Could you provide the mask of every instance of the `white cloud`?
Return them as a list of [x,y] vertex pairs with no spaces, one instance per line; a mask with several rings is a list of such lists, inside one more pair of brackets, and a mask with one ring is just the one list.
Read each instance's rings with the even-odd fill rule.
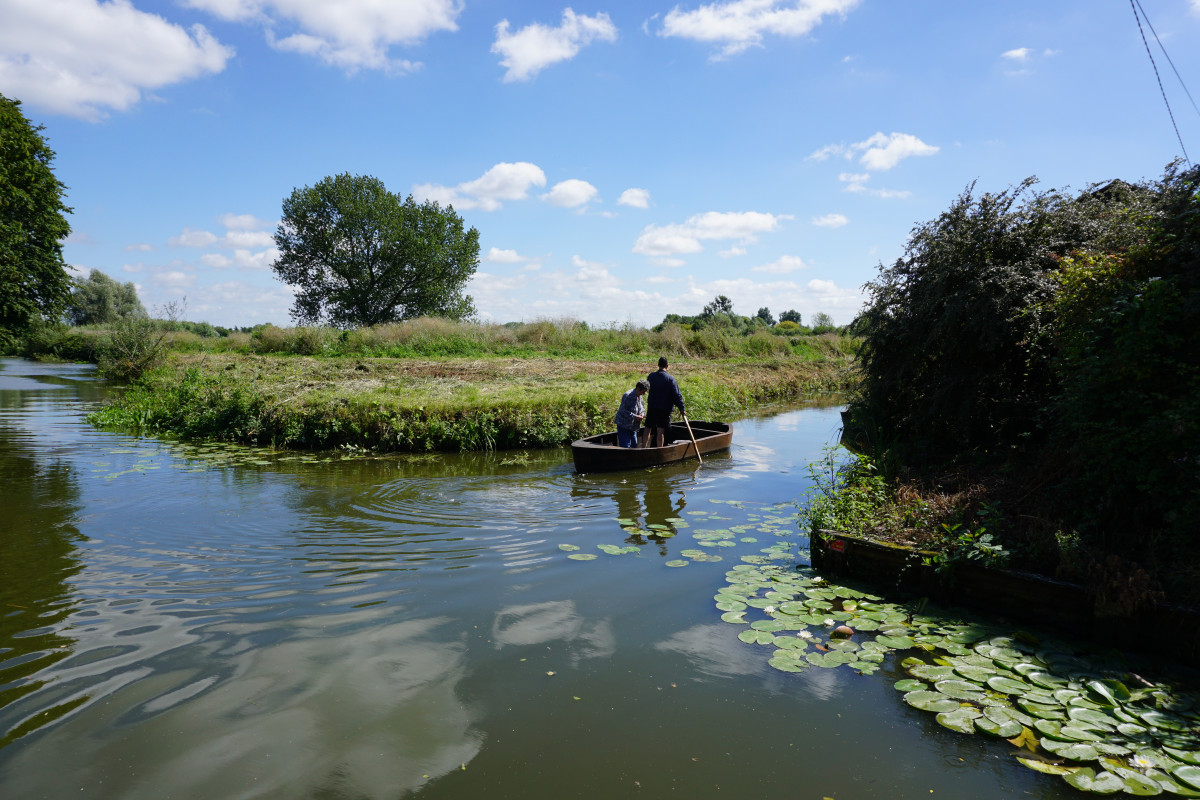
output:
[[787,215],[775,215],[758,212],[708,212],[689,218],[685,223],[661,226],[651,225],[646,227],[635,242],[633,252],[654,256],[669,256],[698,252],[702,249],[701,240],[732,239],[747,243],[755,241],[758,234],[776,230],[781,220],[792,219]]
[[839,155],[848,160],[858,156],[861,164],[869,169],[887,171],[904,159],[915,156],[930,156],[940,151],[939,147],[926,144],[914,135],[895,132],[886,135],[881,132],[877,132],[866,140],[849,145],[833,144],[827,145],[810,154],[807,159],[823,161],[834,155]]
[[223,70],[234,51],[220,43],[200,24],[187,29],[135,8],[129,0],[114,0],[102,3],[92,0],[4,0],[0,30],[0,92],[50,111],[91,120],[103,119],[109,110],[126,111],[141,100],[144,92]]
[[185,227],[183,231],[179,236],[171,237],[168,241],[169,247],[206,247],[214,244],[218,241],[218,237],[214,234],[206,230],[196,230]]
[[575,14],[569,7],[563,13],[561,25],[555,29],[535,22],[513,33],[509,33],[509,22],[506,18],[496,25],[496,39],[491,48],[491,52],[502,56],[500,64],[507,69],[504,82],[527,81],[549,65],[573,58],[581,48],[596,40],[615,42],[618,32],[607,14],[600,13],[593,17]]
[[746,254],[747,250],[745,248],[737,246],[733,246],[719,252],[720,257],[725,258],[730,258]]
[[236,249],[233,253],[233,264],[241,269],[260,270],[269,269],[280,256],[280,251],[274,247],[256,252],[246,249]]
[[550,191],[540,196],[541,199],[561,207],[570,208],[583,206],[595,198],[598,193],[597,189],[586,181],[575,179],[570,179],[556,184]]
[[209,253],[201,256],[199,260],[202,265],[220,269],[226,268],[233,265],[232,260],[222,254],[214,253]]
[[813,218],[812,224],[820,227],[837,228],[844,226],[849,222],[848,218],[841,214],[837,213],[832,213]]
[[149,252],[154,250],[154,246],[147,243],[136,243],[127,245],[123,249],[124,252]]
[[1031,53],[1030,49],[1026,47],[1021,47],[1007,51],[1001,54],[1002,58],[1010,59],[1016,61],[1026,61]]
[[275,243],[273,234],[263,231],[232,230],[227,232],[220,242],[222,247],[229,248],[256,248],[273,247]]
[[251,214],[239,214],[227,213],[220,216],[218,220],[227,230],[249,230],[262,229],[270,226],[272,223],[259,219]]
[[910,197],[912,193],[907,190],[875,189],[865,185],[870,178],[870,174],[841,173],[838,178],[841,182],[847,183],[844,191],[852,193],[863,193],[883,199],[896,199]]
[[150,281],[159,286],[171,288],[186,288],[195,284],[196,278],[195,273],[188,273],[181,271],[167,271],[157,273],[151,276]]
[[500,249],[492,246],[485,257],[485,261],[496,263],[506,263],[511,264],[524,262],[528,260],[512,249]]
[[617,204],[643,209],[647,209],[650,204],[650,194],[648,190],[637,188],[629,188],[624,191],[617,200]]
[[447,205],[452,204],[459,209],[479,209],[485,211],[493,211],[502,207],[501,200],[517,200],[526,198],[531,188],[545,186],[546,180],[544,172],[534,164],[527,162],[506,163],[502,162],[494,166],[478,179],[460,184],[456,187],[448,187],[435,184],[414,185],[412,192],[417,201],[431,200]]
[[187,5],[207,11],[225,20],[260,24],[265,29],[267,42],[274,48],[309,55],[352,73],[360,69],[378,69],[393,72],[409,72],[420,65],[404,59],[391,58],[390,49],[395,45],[414,45],[436,32],[457,30],[456,21],[463,8],[462,0],[340,0],[333,2],[326,0],[186,0]]
[[797,37],[807,35],[829,15],[843,16],[858,5],[859,0],[734,0],[730,2],[716,2],[687,12],[676,7],[665,16],[659,35],[677,37],[720,45],[720,50],[713,56],[714,60],[735,55],[760,44],[765,33],[786,37]]
[[785,255],[773,262],[752,268],[752,272],[762,272],[772,274],[786,274],[808,267],[799,257]]
[[888,135],[877,133],[864,141],[851,146],[852,148],[865,150],[859,162],[869,169],[878,170],[889,170],[906,158],[916,156],[929,156],[937,153],[940,148],[926,144],[912,134],[894,133]]

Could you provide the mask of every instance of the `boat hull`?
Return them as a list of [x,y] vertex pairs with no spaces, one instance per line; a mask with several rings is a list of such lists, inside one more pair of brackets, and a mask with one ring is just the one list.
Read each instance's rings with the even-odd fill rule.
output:
[[576,471],[581,473],[638,469],[697,458],[697,451],[703,455],[727,449],[732,442],[733,428],[729,423],[698,421],[689,421],[696,440],[695,446],[689,437],[688,430],[682,423],[673,423],[671,429],[672,443],[662,447],[622,448],[617,445],[617,435],[615,431],[578,440],[571,444],[573,458]]

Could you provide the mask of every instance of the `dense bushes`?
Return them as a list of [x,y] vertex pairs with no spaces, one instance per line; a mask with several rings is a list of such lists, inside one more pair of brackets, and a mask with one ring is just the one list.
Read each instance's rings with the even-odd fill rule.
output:
[[1033,193],[1030,181],[1000,194],[975,197],[970,188],[936,219],[915,228],[905,255],[869,285],[870,301],[856,329],[863,332],[861,389],[851,408],[854,438],[888,463],[923,477],[1001,474],[1017,507],[1008,513],[1077,530],[1091,547],[1148,565],[1180,595],[1198,596],[1200,538],[1194,533],[1200,495],[1200,167],[1182,172],[1172,165],[1159,182],[1133,185],[1117,181],[1072,197],[1060,192]]

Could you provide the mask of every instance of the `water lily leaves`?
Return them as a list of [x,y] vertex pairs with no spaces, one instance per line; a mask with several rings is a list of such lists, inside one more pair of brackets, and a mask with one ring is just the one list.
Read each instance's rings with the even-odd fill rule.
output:
[[832,668],[857,661],[853,654],[837,651],[831,651],[826,653],[812,652],[806,653],[806,660],[815,666],[826,668]]
[[1022,730],[1022,725],[1015,720],[1010,719],[998,722],[987,715],[985,711],[985,716],[975,719],[974,724],[979,730],[996,737],[1008,739],[1019,736]]
[[1061,688],[1067,684],[1067,680],[1056,675],[1046,672],[1038,670],[1027,672],[1024,676],[1027,680],[1036,685],[1052,691]]
[[596,547],[603,552],[610,555],[620,555],[630,553],[636,553],[640,552],[640,548],[633,546],[627,546],[623,547],[611,544],[600,544]]
[[989,670],[982,667],[964,664],[958,664],[952,669],[964,678],[977,684],[982,684],[995,674],[993,670]]
[[1100,753],[1094,746],[1085,743],[1069,742],[1044,737],[1041,741],[1042,748],[1064,759],[1081,762],[1094,761],[1100,757]]
[[960,702],[938,692],[932,691],[917,690],[908,692],[903,696],[903,700],[911,706],[920,710],[938,713],[953,711],[961,706]]
[[1200,765],[1200,751],[1192,751],[1182,750],[1171,747],[1163,747],[1166,752],[1179,761],[1192,765]]
[[1084,768],[1063,777],[1069,784],[1080,790],[1100,794],[1112,794],[1125,790],[1125,782],[1120,778],[1106,771],[1102,771],[1098,775],[1092,768]]
[[971,734],[975,729],[975,721],[982,716],[982,712],[972,706],[961,706],[954,710],[937,714],[936,719],[939,724],[957,732]]
[[1089,693],[1100,701],[1110,705],[1121,705],[1129,701],[1131,696],[1127,687],[1120,681],[1112,679],[1092,680],[1085,684]]
[[571,544],[559,544],[558,548],[563,551],[577,551],[581,549],[579,546]]
[[768,660],[768,665],[780,671],[796,673],[801,671],[808,667],[806,663],[792,658],[785,658],[777,655]]
[[567,556],[568,559],[583,561],[587,561],[594,560],[598,558],[597,554],[583,553],[573,553]]
[[1147,771],[1146,776],[1158,782],[1165,792],[1181,797],[1200,798],[1200,790],[1194,789],[1176,781],[1172,776],[1159,770],[1152,769]]
[[1132,770],[1125,769],[1120,771],[1118,775],[1125,783],[1124,792],[1136,796],[1152,796],[1161,794],[1164,790],[1158,782]]
[[1022,681],[998,675],[986,679],[987,686],[996,691],[1011,695],[1021,695],[1030,689],[1030,685]]
[[1196,789],[1200,789],[1200,766],[1188,764],[1174,769],[1171,773],[1174,778],[1189,787]]
[[[1111,732],[1114,728],[1114,719],[1102,712],[1088,708],[1076,707],[1071,707],[1067,709],[1068,717],[1079,725],[1079,727],[1085,727],[1094,726],[1099,729]],[[1079,723],[1087,723],[1086,726]]]
[[806,640],[798,637],[793,637],[777,636],[774,643],[777,648],[783,649],[794,650],[798,651],[807,649],[808,643]]
[[921,663],[908,669],[909,674],[916,678],[932,681],[945,680],[953,678],[956,674],[953,668],[948,666],[937,666]]
[[913,639],[907,636],[887,635],[880,635],[876,637],[876,641],[894,650],[901,650],[913,648],[916,644]]
[[1059,720],[1065,718],[1065,712],[1059,707],[1043,705],[1022,698],[1018,698],[1016,702],[1017,706],[1032,716],[1044,719]]
[[765,645],[773,643],[776,637],[771,632],[751,629],[742,632],[738,634],[738,638],[745,643]]
[[1069,725],[1065,725],[1060,728],[1059,734],[1059,738],[1077,742],[1099,742],[1103,738],[1092,731]]
[[1017,760],[1024,765],[1036,771],[1051,775],[1067,775],[1082,769],[1078,766],[1073,766],[1059,765],[1033,758],[1017,757]]
[[1008,739],[1009,743],[1019,748],[1025,748],[1033,752],[1037,752],[1039,742],[1037,738],[1029,728],[1025,727],[1018,736]]
[[[678,560],[671,560],[664,562],[664,565],[668,567],[683,567],[687,566],[690,562],[686,560],[676,559]],[[595,555],[590,557],[595,558]]]
[[982,699],[982,692],[977,684],[966,681],[954,679],[948,679],[935,682],[935,689],[945,695],[955,699],[972,701]]
[[785,627],[784,623],[774,620],[758,620],[751,623],[751,628],[757,630],[771,632],[783,630]]
[[1139,715],[1142,721],[1155,728],[1173,731],[1184,731],[1188,730],[1188,726],[1184,720],[1176,715],[1158,711],[1145,711]]
[[728,611],[721,615],[721,619],[727,623],[744,624],[746,621],[744,617],[745,611]]
[[924,682],[911,679],[906,679],[895,682],[894,688],[900,691],[905,692],[927,691],[928,687]]
[[745,603],[733,600],[723,600],[716,603],[717,609],[725,612],[738,611],[743,611],[748,607]]

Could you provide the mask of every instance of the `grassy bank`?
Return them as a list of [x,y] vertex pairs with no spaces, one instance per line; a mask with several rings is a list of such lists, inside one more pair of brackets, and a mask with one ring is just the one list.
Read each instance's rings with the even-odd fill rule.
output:
[[[420,358],[290,357],[220,352],[173,352],[165,363],[89,418],[97,426],[191,439],[212,439],[288,448],[359,447],[382,451],[473,450],[555,446],[611,428],[618,398],[652,367],[651,357],[592,359],[554,357]],[[679,380],[691,419],[723,419],[768,403],[799,399],[844,388],[852,358],[844,338],[815,339],[814,358],[788,356],[753,360],[672,358],[672,371]]]

